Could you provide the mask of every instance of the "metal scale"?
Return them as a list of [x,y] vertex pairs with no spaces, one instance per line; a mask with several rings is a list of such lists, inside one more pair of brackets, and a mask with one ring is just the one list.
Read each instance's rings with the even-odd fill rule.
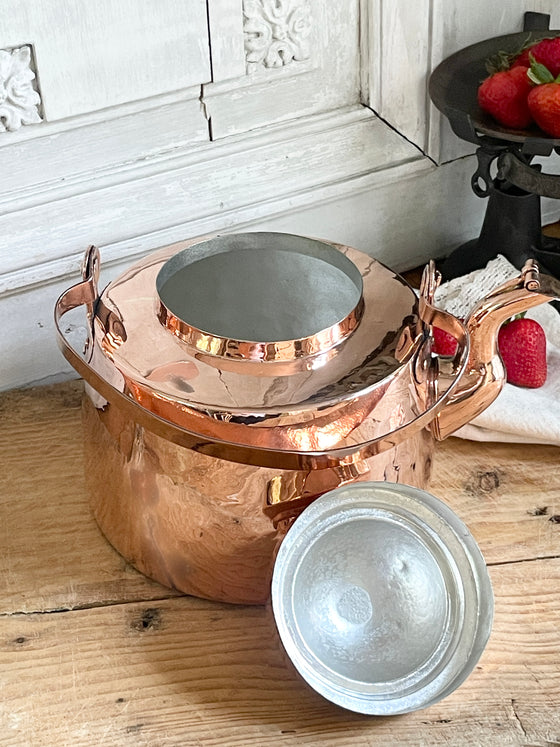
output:
[[543,235],[541,228],[541,196],[560,199],[560,175],[541,173],[541,165],[532,163],[534,158],[560,153],[560,140],[546,135],[536,125],[524,130],[504,128],[479,108],[477,101],[478,86],[487,75],[486,61],[500,50],[513,54],[527,42],[560,34],[549,29],[550,15],[526,11],[523,32],[492,38],[470,46],[445,59],[431,74],[428,91],[434,104],[447,118],[455,134],[462,139],[477,145],[477,168],[471,179],[472,188],[477,196],[489,199],[480,235],[454,250],[442,265],[441,270],[444,280],[464,275],[485,265],[500,253],[520,270],[528,258],[536,258],[543,271],[560,278],[560,240]]

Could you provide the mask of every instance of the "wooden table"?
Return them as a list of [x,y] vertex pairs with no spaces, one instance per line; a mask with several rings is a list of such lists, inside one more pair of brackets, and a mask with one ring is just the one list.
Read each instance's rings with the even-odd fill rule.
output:
[[496,599],[495,622],[488,647],[468,681],[444,701],[427,709],[400,717],[372,718],[344,711],[320,697],[299,677],[280,644],[270,607],[230,606],[183,596],[141,576],[106,543],[89,512],[82,474],[80,418],[80,381],[8,393],[0,396],[0,684],[0,743],[10,745],[327,745],[560,745],[560,451],[553,447],[473,444],[452,439],[438,446],[431,492],[446,500],[469,525],[488,562]]

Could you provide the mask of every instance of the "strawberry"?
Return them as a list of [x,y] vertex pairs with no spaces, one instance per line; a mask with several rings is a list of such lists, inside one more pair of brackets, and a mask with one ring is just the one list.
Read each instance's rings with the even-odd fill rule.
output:
[[528,102],[531,113],[535,121],[541,130],[554,137],[560,137],[560,83],[554,82],[537,86],[532,90],[529,96]]
[[560,137],[560,75],[555,78],[547,67],[532,58],[531,67],[528,73],[528,77],[537,84],[531,91],[528,97],[528,106],[535,121],[542,130],[553,137]]
[[500,354],[505,365],[508,383],[527,388],[539,388],[545,383],[547,376],[546,347],[546,339],[544,331],[540,324],[534,320],[526,318],[517,318],[501,326],[498,336],[498,345]]
[[532,46],[523,50],[513,61],[510,68],[519,67],[524,67],[529,68],[531,64],[530,55],[532,51]]
[[480,108],[487,112],[501,124],[507,127],[521,128],[527,127],[533,120],[528,106],[527,99],[532,86],[527,74],[528,68],[519,66],[503,72],[498,72],[485,79],[478,88],[478,101]]
[[488,72],[494,72],[497,70],[511,68],[519,66],[531,67],[531,55],[537,62],[546,66],[555,77],[560,73],[560,37],[542,39],[540,42],[534,42],[525,47],[516,55],[512,59],[512,55],[505,52],[499,52],[490,59],[490,65],[495,67]]
[[432,329],[434,341],[432,348],[433,352],[438,355],[451,357],[455,355],[458,344],[457,340],[450,334],[435,326]]
[[553,137],[560,137],[560,75],[555,80],[547,68],[533,60],[529,74],[532,80],[538,83],[531,91],[528,97],[528,106],[535,121],[542,130]]
[[560,75],[560,36],[553,38],[546,38],[531,47],[530,49],[526,50],[527,54],[527,60],[531,54],[537,62],[543,65],[549,70],[553,77]]

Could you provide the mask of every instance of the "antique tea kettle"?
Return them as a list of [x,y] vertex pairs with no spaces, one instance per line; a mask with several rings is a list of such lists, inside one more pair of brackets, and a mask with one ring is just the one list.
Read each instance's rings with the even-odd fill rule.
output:
[[[55,315],[62,352],[89,385],[84,402],[87,475],[95,517],[111,543],[141,571],[164,584],[198,596],[236,603],[262,603],[268,598],[276,548],[294,518],[318,496],[349,482],[380,480],[426,487],[434,439],[443,439],[488,406],[498,394],[506,379],[495,341],[501,323],[522,310],[558,297],[560,283],[529,262],[518,277],[497,289],[479,303],[464,323],[432,305],[438,278],[432,262],[425,268],[419,299],[403,279],[372,258],[349,247],[288,234],[258,232],[226,235],[168,246],[140,261],[98,294],[99,253],[93,246],[86,252],[82,282],[68,289],[57,301]],[[60,328],[60,317],[81,304],[87,308],[88,338],[83,355],[75,349]],[[458,341],[457,354],[448,360],[432,355],[432,324],[451,332]]]
[[[99,253],[93,246],[85,253],[83,280],[63,293],[56,303],[55,318],[62,352],[87,382],[83,405],[87,478],[95,517],[110,542],[138,569],[162,583],[194,595],[227,602],[264,603],[271,593],[277,626],[287,652],[304,678],[325,697],[352,710],[373,714],[397,714],[429,705],[455,689],[473,669],[489,637],[494,601],[484,561],[468,529],[447,506],[421,489],[428,482],[434,439],[442,439],[483,410],[499,394],[505,376],[495,340],[501,323],[520,311],[558,297],[560,284],[528,262],[520,275],[481,300],[464,323],[433,305],[439,277],[432,262],[424,270],[419,298],[403,279],[369,256],[344,246],[285,233],[242,233],[179,243],[156,251],[98,293]],[[83,305],[87,310],[87,342],[78,352],[61,327],[61,317]],[[432,353],[432,324],[450,332],[459,342],[455,356],[442,359]]]

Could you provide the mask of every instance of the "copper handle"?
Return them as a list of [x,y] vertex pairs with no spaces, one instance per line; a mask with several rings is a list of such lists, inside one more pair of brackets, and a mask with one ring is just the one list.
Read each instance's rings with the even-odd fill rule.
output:
[[98,248],[94,246],[90,246],[86,251],[82,264],[82,273],[83,281],[73,286],[64,292],[59,298],[56,303],[55,310],[55,324],[59,333],[62,334],[59,327],[59,322],[62,315],[75,308],[82,305],[86,306],[89,320],[91,325],[95,309],[95,305],[98,299],[98,286],[100,263],[100,257]]
[[[461,376],[464,372],[469,358],[471,345],[470,338],[466,325],[456,317],[448,312],[435,306],[434,301],[435,292],[441,281],[441,276],[432,259],[424,269],[420,287],[419,306],[419,322],[420,330],[428,340],[426,342],[429,346],[429,355],[418,356],[424,370],[416,369],[415,378],[418,395],[427,398],[425,405],[430,406],[439,399],[439,393],[442,389],[440,379],[444,377],[448,388],[441,400],[445,406],[453,396]],[[457,347],[454,355],[448,359],[440,359],[430,354],[433,343],[433,327],[437,327],[449,334],[457,341]]]
[[471,349],[465,374],[461,377],[460,384],[444,409],[440,411],[430,427],[437,440],[442,440],[478,415],[494,401],[504,386],[506,379],[505,369],[498,350],[498,332],[501,325],[506,319],[530,308],[560,298],[560,281],[550,276],[541,274],[535,260],[528,260],[518,277],[509,280],[491,292],[476,305],[469,315],[466,324],[471,341]]
[[54,318],[58,344],[64,356],[85,381],[89,383],[103,398],[118,405],[131,419],[164,438],[180,445],[211,453],[211,450],[205,450],[206,443],[203,437],[180,428],[145,409],[124,392],[120,391],[102,377],[88,361],[70,344],[61,327],[61,319],[68,312],[80,306],[86,307],[90,327],[93,331],[93,318],[100,302],[97,288],[100,265],[100,256],[97,248],[91,245],[86,251],[82,266],[83,281],[62,292],[55,305]]
[[98,297],[97,284],[100,263],[98,249],[89,246],[83,264],[83,281],[69,288],[57,300],[54,311],[54,320],[59,348],[66,359],[83,379],[103,398],[122,410],[125,415],[144,428],[173,443],[207,455],[243,464],[250,463],[258,466],[296,470],[322,469],[337,465],[349,454],[339,457],[328,453],[278,452],[241,445],[221,440],[210,439],[200,434],[189,431],[151,412],[134,400],[125,381],[123,391],[119,390],[98,373],[85,357],[75,349],[65,335],[61,327],[61,319],[68,312],[80,306],[86,306],[92,334],[93,314],[96,318],[112,313],[101,308],[102,300]]
[[[54,318],[59,346],[65,357],[79,374],[107,401],[122,409],[123,413],[141,426],[169,441],[201,453],[239,463],[278,469],[303,471],[332,469],[353,464],[395,446],[427,426],[455,389],[456,382],[451,382],[448,393],[434,399],[431,394],[425,395],[433,378],[431,369],[423,370],[424,362],[431,359],[424,344],[416,352],[410,363],[416,371],[419,398],[427,396],[428,405],[414,421],[383,436],[359,443],[321,451],[275,450],[242,444],[194,432],[146,408],[135,399],[133,382],[114,366],[114,370],[121,378],[117,387],[98,372],[90,360],[74,348],[61,329],[60,321],[65,313],[84,304],[90,316],[91,340],[99,325],[104,333],[122,337],[127,334],[117,315],[105,307],[96,290],[100,259],[96,248],[89,247],[84,264],[84,279],[61,295],[55,306]],[[419,324],[427,345],[429,336],[422,326],[433,319],[441,320],[444,313],[434,309],[430,301],[431,295],[427,293],[423,309],[425,320]],[[468,342],[465,338],[463,351],[468,349]],[[97,348],[91,344],[92,353]]]

